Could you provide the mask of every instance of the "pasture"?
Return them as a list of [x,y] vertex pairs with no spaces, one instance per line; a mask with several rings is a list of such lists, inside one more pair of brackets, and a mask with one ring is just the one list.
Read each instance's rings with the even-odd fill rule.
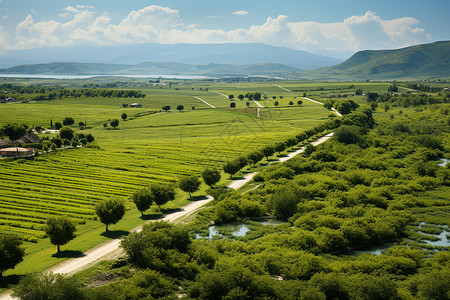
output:
[[[329,119],[330,111],[317,104],[304,100],[301,106],[287,106],[260,108],[260,118],[256,112],[256,103],[247,108],[244,101],[235,100],[239,104],[235,109],[229,108],[230,100],[220,94],[195,88],[194,90],[142,89],[149,95],[144,99],[135,100],[142,103],[144,107],[137,109],[121,107],[123,103],[132,103],[134,99],[101,99],[97,98],[63,99],[30,103],[20,103],[2,104],[0,112],[0,125],[11,122],[25,123],[31,126],[48,126],[51,118],[53,123],[69,116],[73,117],[76,125],[80,121],[87,122],[88,128],[78,132],[93,134],[100,149],[87,148],[59,150],[41,155],[34,160],[0,161],[0,231],[18,234],[26,240],[37,242],[25,244],[27,255],[25,261],[10,272],[16,274],[30,271],[27,262],[36,260],[35,270],[51,265],[64,258],[48,256],[53,250],[43,233],[42,226],[49,215],[65,214],[77,222],[77,238],[62,248],[81,252],[111,237],[102,235],[103,225],[95,219],[93,208],[97,201],[111,197],[121,197],[127,200],[128,211],[124,219],[111,228],[121,234],[145,221],[149,217],[141,218],[130,198],[133,192],[155,182],[170,182],[175,184],[181,176],[200,173],[207,165],[220,167],[224,162],[268,145],[283,141],[302,130],[308,129]],[[177,198],[163,207],[166,210],[175,209],[187,203],[187,195],[178,190]],[[103,123],[112,118],[120,119],[118,129],[103,128]],[[273,88],[271,83],[253,88],[268,94]],[[162,213],[155,208],[147,212],[150,217],[156,217]],[[197,95],[218,108],[213,109],[194,97]],[[159,111],[163,105],[170,105],[172,109],[168,113]],[[230,85],[226,90],[221,90],[230,94],[236,88]],[[124,111],[129,117],[125,122],[119,117]],[[238,87],[242,92],[250,90],[250,86]],[[186,108],[180,112],[174,109],[180,104]],[[206,185],[196,195],[205,195]],[[228,176],[223,175],[222,183],[226,182]]]

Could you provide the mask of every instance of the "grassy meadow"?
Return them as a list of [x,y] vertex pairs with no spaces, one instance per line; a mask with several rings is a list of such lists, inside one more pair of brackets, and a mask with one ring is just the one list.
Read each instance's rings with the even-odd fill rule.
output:
[[[302,105],[271,107],[261,109],[258,118],[255,102],[246,108],[245,101],[234,100],[238,105],[233,109],[229,107],[230,100],[214,91],[226,94],[259,91],[269,94],[285,95],[285,101],[296,96],[288,92],[268,84],[254,84],[206,86],[187,87],[177,90],[165,88],[142,88],[147,95],[145,99],[83,98],[21,103],[2,104],[0,112],[0,126],[12,122],[48,127],[51,120],[61,122],[64,117],[73,117],[77,125],[81,120],[89,125],[84,130],[74,127],[77,132],[91,133],[101,149],[87,148],[58,150],[47,154],[43,154],[33,160],[0,161],[0,231],[14,233],[30,241],[25,243],[26,255],[24,262],[5,274],[22,274],[43,269],[68,257],[52,256],[56,249],[44,236],[42,228],[48,216],[62,214],[67,215],[77,222],[77,238],[61,248],[72,256],[110,238],[119,236],[148,219],[158,217],[162,213],[155,208],[148,211],[146,216],[142,219],[130,199],[132,193],[154,182],[171,182],[175,184],[181,176],[200,173],[206,166],[221,166],[224,162],[269,144],[283,141],[302,130],[308,129],[329,119],[330,111],[315,103],[304,100]],[[103,224],[96,220],[93,208],[98,201],[109,197],[121,197],[127,200],[128,211],[123,220],[111,227],[112,233],[105,236]],[[179,190],[177,198],[163,207],[166,210],[174,209],[188,203],[188,196]],[[121,120],[118,128],[104,127],[103,124],[114,118]],[[138,109],[124,108],[121,104],[139,102],[144,106]],[[163,105],[171,105],[170,112],[159,112]],[[194,97],[200,98],[217,107],[213,109]],[[125,121],[119,118],[124,111],[130,117]],[[186,108],[181,112],[175,110],[176,106],[181,104]],[[205,195],[206,185],[195,196]],[[226,183],[228,176],[223,175],[222,183]]]

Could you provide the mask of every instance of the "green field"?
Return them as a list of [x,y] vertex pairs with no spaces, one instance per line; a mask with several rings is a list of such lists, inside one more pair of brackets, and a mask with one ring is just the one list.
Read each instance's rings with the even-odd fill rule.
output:
[[[133,103],[135,99],[65,99],[27,103],[2,104],[0,112],[0,125],[11,122],[23,123],[33,126],[48,126],[51,121],[60,121],[67,116],[73,117],[76,125],[80,121],[87,122],[89,128],[77,132],[92,133],[101,149],[86,148],[61,150],[41,155],[34,160],[0,161],[0,231],[18,234],[25,239],[39,241],[35,243],[26,243],[27,256],[24,262],[5,274],[20,274],[29,272],[29,262],[33,260],[33,270],[38,270],[57,262],[63,258],[50,256],[54,250],[47,239],[40,239],[45,236],[42,227],[49,215],[65,214],[78,222],[77,238],[62,248],[74,251],[83,251],[109,238],[101,234],[105,228],[96,219],[92,208],[98,200],[118,196],[127,199],[128,212],[123,220],[113,226],[111,230],[128,230],[143,222],[129,198],[133,192],[153,182],[171,182],[175,184],[181,176],[200,173],[206,166],[220,166],[226,161],[276,142],[283,141],[302,130],[310,128],[329,119],[330,112],[320,105],[307,101],[302,105],[291,107],[285,106],[262,108],[258,118],[255,102],[247,108],[244,101],[237,100],[237,109],[229,108],[230,100],[212,91],[220,89],[209,87],[210,91],[196,89],[151,89],[143,90],[149,95],[144,99],[135,100],[143,104],[140,109],[123,108],[121,103]],[[163,209],[173,209],[187,203],[187,195],[179,191],[177,199],[166,205]],[[120,119],[119,129],[104,128],[102,124],[113,118]],[[274,88],[272,84],[260,85],[252,89],[268,93]],[[222,87],[221,92],[234,93],[235,86]],[[200,97],[218,108],[213,109],[195,98]],[[251,84],[238,87],[242,92],[251,91]],[[164,105],[170,105],[172,109],[168,112],[158,111]],[[119,117],[124,111],[130,118],[124,122]],[[180,103],[186,108],[180,113],[174,109]],[[142,112],[156,112],[151,114],[133,117]],[[157,215],[161,213],[155,208],[148,213]],[[205,185],[197,195],[204,194]]]

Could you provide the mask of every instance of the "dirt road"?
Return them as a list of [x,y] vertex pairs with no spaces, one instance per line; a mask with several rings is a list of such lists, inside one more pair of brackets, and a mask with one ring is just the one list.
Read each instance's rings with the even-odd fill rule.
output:
[[[116,239],[106,242],[86,251],[84,256],[67,260],[47,270],[56,273],[70,275],[87,268],[92,265],[100,261],[110,259],[117,257],[123,253],[120,247],[120,239]],[[164,216],[161,220],[172,222],[178,219],[189,215],[199,210],[204,205],[213,200],[212,196],[207,196],[205,199],[194,201],[183,207],[178,211]],[[238,189],[250,181],[257,172],[247,174],[242,178],[231,181],[228,185],[229,188]],[[305,151],[303,146],[302,148],[294,152],[289,153],[288,155],[279,159],[281,163],[288,160]],[[320,144],[326,141],[332,137],[334,133],[330,133],[311,143],[315,146]],[[6,292],[0,295],[0,300],[12,300],[16,298],[11,297],[10,292]],[[138,232],[142,230],[142,225],[130,230]]]

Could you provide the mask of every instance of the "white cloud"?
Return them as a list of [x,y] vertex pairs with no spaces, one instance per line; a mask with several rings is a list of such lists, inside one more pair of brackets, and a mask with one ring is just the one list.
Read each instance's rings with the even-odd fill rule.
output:
[[0,18],[2,19],[7,19],[10,17],[7,15],[5,15]]
[[316,53],[326,54],[327,52],[340,53],[347,53],[365,49],[377,49],[401,47],[430,41],[430,37],[424,29],[417,27],[418,20],[408,17],[391,20],[384,20],[371,11],[359,16],[350,16],[341,22],[333,23],[305,22],[292,22],[286,15],[281,15],[274,18],[269,17],[263,25],[253,25],[248,28],[239,28],[232,30],[216,30],[201,28],[194,24],[184,24],[178,11],[170,8],[153,5],[131,12],[124,19],[114,23],[107,13],[98,14],[88,10],[92,7],[78,5],[65,7],[63,16],[70,12],[70,19],[64,22],[60,22],[53,20],[36,22],[30,13],[21,23],[17,24],[14,39],[6,44],[15,49],[49,46],[64,46],[85,43],[107,45],[151,42],[168,44],[173,43],[235,43],[256,42],[305,50]]
[[247,11],[239,10],[240,11],[236,11],[231,14],[235,15],[246,15],[249,13]]

